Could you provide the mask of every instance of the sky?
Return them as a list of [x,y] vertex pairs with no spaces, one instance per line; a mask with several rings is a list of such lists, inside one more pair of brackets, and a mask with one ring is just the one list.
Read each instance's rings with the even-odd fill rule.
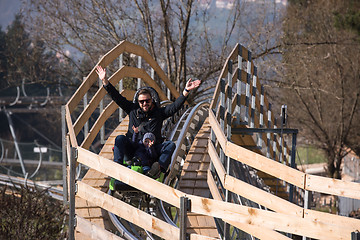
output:
[[14,19],[15,14],[20,10],[21,4],[21,0],[0,0],[0,24],[2,28],[0,29],[5,30],[7,27]]

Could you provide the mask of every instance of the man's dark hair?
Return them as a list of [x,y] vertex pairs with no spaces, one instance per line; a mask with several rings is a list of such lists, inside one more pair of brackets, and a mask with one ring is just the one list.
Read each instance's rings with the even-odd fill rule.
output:
[[138,94],[138,96],[143,94],[147,94],[150,95],[151,99],[152,97],[150,90],[146,89],[141,89]]

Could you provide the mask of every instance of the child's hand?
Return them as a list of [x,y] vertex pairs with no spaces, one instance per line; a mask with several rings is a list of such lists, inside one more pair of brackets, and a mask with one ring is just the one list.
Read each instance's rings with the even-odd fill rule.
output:
[[132,126],[133,131],[136,133],[140,132],[138,131],[138,127]]
[[149,149],[154,143],[154,141],[149,141],[149,145],[148,143]]

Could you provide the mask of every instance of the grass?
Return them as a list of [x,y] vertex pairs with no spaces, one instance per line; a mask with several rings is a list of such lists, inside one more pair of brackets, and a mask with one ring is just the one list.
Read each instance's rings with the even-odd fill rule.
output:
[[305,146],[307,147],[297,147],[297,151],[296,162],[298,165],[303,164],[323,163],[327,162],[326,156],[322,150],[309,146]]

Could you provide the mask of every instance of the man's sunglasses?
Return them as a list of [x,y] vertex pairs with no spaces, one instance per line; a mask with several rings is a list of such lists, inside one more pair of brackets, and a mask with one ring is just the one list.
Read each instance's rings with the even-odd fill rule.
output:
[[146,99],[142,100],[138,100],[138,101],[140,104],[144,104],[146,101],[146,103],[150,103],[151,101],[151,99]]

